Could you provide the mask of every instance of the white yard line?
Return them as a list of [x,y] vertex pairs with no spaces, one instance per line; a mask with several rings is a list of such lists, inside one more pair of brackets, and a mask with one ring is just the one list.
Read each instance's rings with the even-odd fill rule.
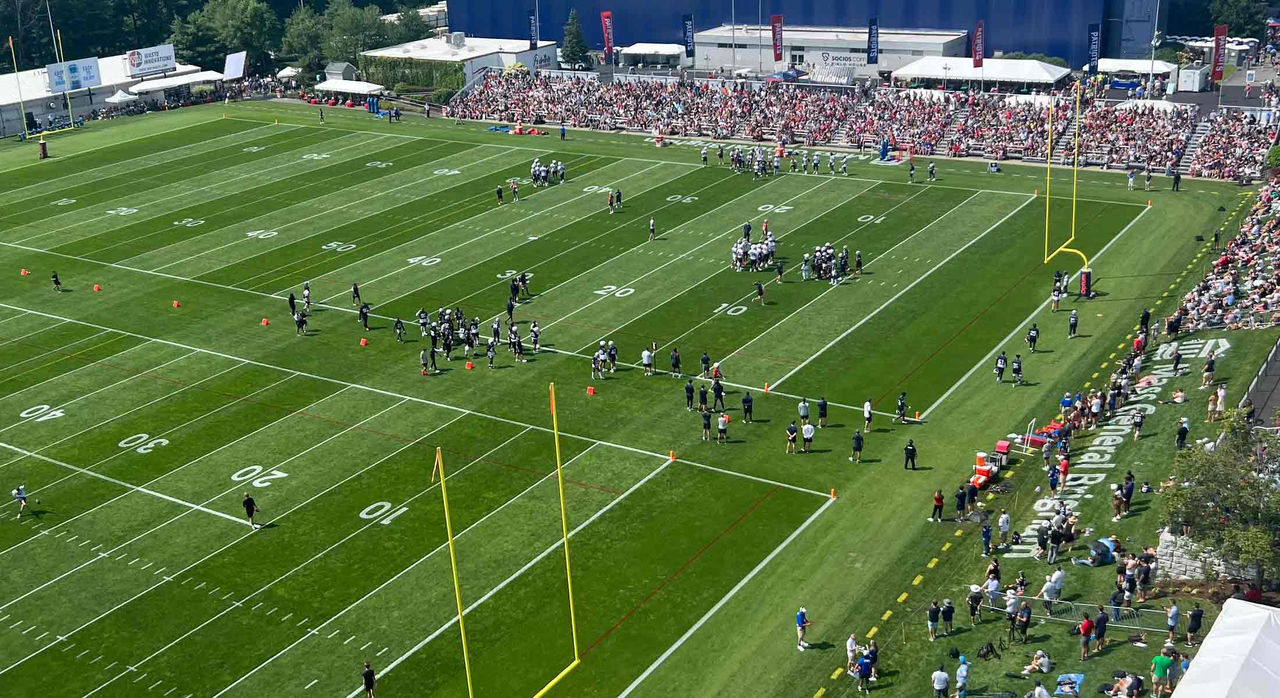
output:
[[[112,477],[76,466],[21,448],[0,441],[0,447],[14,452],[74,471],[78,473],[121,486],[138,493],[148,495],[199,511],[229,520],[239,525],[248,525],[248,522],[237,517],[214,510],[143,487],[132,484]],[[10,604],[4,604],[0,609],[6,608]]]
[[[244,174],[226,178],[214,183],[185,190],[175,194],[146,202],[138,206],[139,210],[144,206],[154,206],[162,202],[177,198],[189,197],[199,192],[218,187],[251,177],[259,177],[266,173],[286,167],[296,166],[301,158]],[[54,234],[78,227],[82,227],[104,219],[113,214],[104,214],[17,240],[18,244],[29,242],[45,236]],[[375,138],[345,146],[328,151],[330,154],[370,144],[379,140]],[[144,221],[171,215],[170,212],[140,219]],[[279,158],[287,155],[292,149],[280,153]],[[254,163],[250,162],[237,165],[248,167]],[[269,155],[264,159],[277,157],[274,153]],[[103,205],[110,205],[110,202],[103,202]],[[241,192],[231,192],[228,194],[237,194]],[[326,145],[323,142],[315,146]],[[118,201],[118,198],[110,201]],[[77,212],[73,211],[69,215]]]
[[[11,344],[43,332],[60,326],[67,323],[63,322],[57,322],[16,337],[7,338],[2,342],[0,342],[0,346]],[[3,367],[4,370],[19,364],[11,364],[13,365]]]
[[[36,360],[47,356],[51,354],[64,352],[68,347],[97,338],[109,332],[101,331],[92,335],[73,341],[61,346],[53,348],[25,359],[0,368],[0,371],[7,371],[28,362]],[[4,382],[17,376],[12,376],[0,382]],[[29,371],[23,371],[20,375],[27,373]]]
[[[737,230],[737,224],[721,234],[709,236],[708,240],[686,251],[637,277],[626,282],[620,286],[629,286],[671,265],[684,259],[710,244],[723,241],[724,236]],[[597,303],[611,297],[609,294],[595,298],[582,306],[554,320],[543,325],[544,329],[552,326],[587,309]],[[782,202],[782,206],[811,193],[827,183],[824,181]],[[661,304],[656,304],[634,318],[617,326],[615,329],[623,327],[643,316]],[[711,210],[690,221],[677,226],[675,230],[681,229],[702,217],[718,210],[722,206]],[[746,194],[758,193],[763,187],[757,187]],[[597,344],[593,342],[588,346],[593,347]],[[808,219],[805,223],[815,219],[815,217]]]
[[619,698],[626,698],[673,654],[716,613],[744,588],[753,578],[792,542],[836,500],[830,498],[748,573],[679,638],[671,645],[630,684],[619,694]]
[[[132,663],[133,669],[139,667],[228,613],[242,606],[250,600],[309,565],[380,522],[380,517],[369,521],[347,535],[261,587],[237,600],[229,603],[227,607],[153,652],[145,657]],[[128,673],[122,672],[83,695],[88,698]],[[398,450],[378,461],[378,463],[420,442],[427,434],[403,446]],[[433,485],[426,490],[421,491],[403,502],[399,506],[406,505],[437,486]],[[461,416],[435,429],[433,433],[462,417]]]
[[3,324],[15,319],[23,317],[28,314],[24,312],[21,312],[0,320],[0,324]]
[[[558,539],[528,562],[464,609],[463,615],[469,614],[483,604],[550,554],[561,549],[563,543],[562,539]],[[568,533],[571,538],[609,511],[618,504],[667,468],[673,461],[668,457],[655,469],[598,510]],[[417,652],[460,620],[457,614],[432,633],[385,666],[378,674],[384,677],[397,666]],[[347,696],[354,698],[364,689],[358,689]]]
[[[458,248],[472,245],[481,240],[515,226],[527,225],[530,220],[536,219],[558,208],[597,194],[593,191],[581,193],[571,198],[536,211],[526,217],[498,227],[445,249],[430,253],[434,257],[440,257]],[[402,265],[393,270],[363,283],[366,286],[413,268],[413,265]],[[492,260],[484,259],[452,272],[437,281],[443,281],[478,265]],[[614,181],[620,182],[639,176],[658,166],[654,164],[634,173],[626,175]],[[579,218],[555,227],[538,237],[544,237],[561,229],[575,224],[583,220]],[[381,305],[388,305],[399,299],[417,292],[419,289],[382,301]],[[532,241],[526,239],[515,246],[497,254],[506,254]],[[323,299],[320,303],[326,303],[345,294],[345,291]],[[664,180],[649,188],[656,188],[671,180]],[[396,248],[379,253],[388,254]],[[455,227],[455,223],[445,228]],[[619,164],[624,161],[610,164]]]
[[[756,336],[721,359],[721,364],[744,349],[760,339],[803,311],[828,293],[837,288],[837,286],[830,286],[812,299],[773,325],[767,328]],[[934,219],[865,264],[864,268],[870,266],[923,232],[947,217],[981,193],[981,192],[972,195],[961,202],[951,209]],[[894,207],[889,212],[912,200],[913,196]],[[841,238],[837,244],[858,231],[856,230]]]
[[823,347],[789,371],[771,385],[780,385],[867,322],[873,318],[899,298],[949,262],[1021,210],[1027,205],[1039,197],[1029,196],[1027,200],[977,236],[939,262],[891,297],[870,313],[829,342]]
[[0,396],[0,400],[4,400],[32,389],[37,388],[47,383],[58,380],[79,371],[99,364],[103,362],[107,359],[114,358],[133,350],[151,344],[148,342],[144,341],[99,359],[84,364],[68,371],[56,375],[10,393]]
[[[35,452],[43,451],[92,431],[121,418],[144,409],[180,393],[245,365],[244,363],[238,363],[200,380],[186,384],[176,390],[121,413],[113,415],[94,424],[53,442],[34,449]],[[38,488],[31,490],[29,494],[34,494],[54,486],[74,476],[68,475],[44,484]],[[132,451],[132,448],[127,448],[111,457]],[[106,460],[105,459],[87,467],[92,469]]]
[[[1007,336],[994,346],[990,352],[977,362],[959,379],[953,384],[921,414],[921,420],[927,420],[930,414],[949,397],[967,380],[982,367],[988,365],[992,358],[1000,348],[1012,340],[1015,336],[1023,331],[1024,326],[1047,308],[1051,300],[1047,298],[1019,324],[1015,326]],[[1151,209],[1147,206],[1092,257],[1094,261],[1100,259],[1110,247],[1129,231]]]
[[[217,698],[233,688],[289,651],[296,646],[319,632],[361,603],[367,600],[429,558],[440,552],[447,546],[447,542],[440,545],[379,585],[322,623],[310,629],[297,639],[212,696]],[[515,495],[482,517],[454,536],[456,540],[481,523],[521,497],[555,473],[548,473],[526,489]],[[459,474],[528,432],[528,427],[450,474],[448,478],[453,479]],[[414,495],[403,503],[402,506],[436,488],[433,484],[427,489]],[[594,443],[562,465],[566,467],[579,457],[594,448]]]
[[[423,398],[404,395],[396,392],[308,372],[299,371],[268,363],[244,358],[217,351],[151,337],[130,331],[111,328],[102,325],[23,308],[0,302],[0,307],[16,310],[25,310],[29,313],[55,319],[63,319],[85,326],[114,331],[122,335],[131,336],[157,343],[244,362],[248,364],[281,371],[320,381],[426,405],[433,406],[517,426],[526,427],[546,433],[553,433],[550,427],[531,424],[508,418]],[[668,458],[665,454],[627,445],[561,431],[561,436],[612,447],[634,453],[663,458]],[[786,487],[792,487],[783,483],[771,483]],[[735,475],[742,475],[731,471],[725,471]]]
[[[404,185],[395,187],[388,190],[376,192],[371,195],[350,203],[327,209],[302,218],[291,220],[283,224],[271,227],[278,232],[284,229],[356,204],[366,202],[370,199],[411,186],[420,185],[424,181],[440,176],[433,173],[422,180],[415,180]],[[204,255],[219,251],[230,246],[236,245],[251,239],[246,236],[233,241],[189,256],[180,260],[153,268],[157,271],[172,266],[183,263]],[[400,174],[407,174],[421,167],[434,167],[439,170],[439,161],[446,158],[471,152],[468,149],[458,153],[435,159],[409,169]],[[137,257],[162,251],[170,247],[181,244],[186,241],[179,241],[163,247],[153,249],[120,261],[126,263]],[[470,167],[486,161],[510,153],[509,148],[490,156],[457,168],[460,172],[462,167]],[[259,218],[279,214],[281,210],[274,210],[245,220],[239,221],[233,225],[248,225]],[[340,224],[336,226],[330,226],[318,231],[314,230],[309,232],[306,239],[346,224]],[[492,175],[492,172],[478,177],[464,180],[458,184],[471,183]],[[219,269],[232,263],[227,263],[211,269],[203,273]],[[406,222],[397,222],[398,227]],[[291,206],[296,206],[301,204],[294,204]],[[309,203],[304,201],[302,204]]]

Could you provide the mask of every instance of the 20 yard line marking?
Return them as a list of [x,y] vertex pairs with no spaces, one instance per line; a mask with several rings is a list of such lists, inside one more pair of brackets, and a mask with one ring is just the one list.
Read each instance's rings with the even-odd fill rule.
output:
[[789,371],[771,385],[779,385],[800,371],[864,324],[873,318],[895,301],[967,249],[981,240],[988,234],[1012,217],[1038,197],[1030,196],[1021,204],[973,239],[950,254],[938,263],[883,303],[869,314],[847,329],[820,349],[814,354]]

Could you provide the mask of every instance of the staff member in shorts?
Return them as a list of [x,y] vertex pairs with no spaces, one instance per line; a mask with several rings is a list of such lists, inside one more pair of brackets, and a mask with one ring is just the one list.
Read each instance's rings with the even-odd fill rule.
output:
[[261,510],[256,506],[256,502],[248,492],[245,492],[242,504],[246,513],[246,516],[250,524],[252,529],[256,530],[261,527],[256,521],[256,515]]

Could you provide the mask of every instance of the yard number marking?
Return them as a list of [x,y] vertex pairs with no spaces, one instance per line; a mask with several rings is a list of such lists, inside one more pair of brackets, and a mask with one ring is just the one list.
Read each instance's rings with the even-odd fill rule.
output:
[[695,196],[688,196],[677,194],[666,197],[666,201],[670,202],[691,203],[695,202],[699,199]]
[[634,293],[636,289],[630,288],[619,288],[613,285],[605,285],[604,287],[593,292],[597,295],[603,296],[626,297]]
[[116,215],[125,216],[134,214],[138,212],[138,208],[128,207],[120,207],[111,209],[106,212],[109,215]]
[[325,159],[330,157],[330,153],[309,153],[302,155],[302,159],[314,160],[318,160]]
[[747,307],[741,305],[731,306],[727,303],[721,303],[713,313],[713,315],[723,312],[728,315],[733,316],[741,315],[747,311]]
[[174,221],[172,225],[187,227],[189,228],[196,227],[205,223],[205,220],[201,219],[185,218],[178,221]]
[[278,231],[270,230],[255,230],[246,232],[246,237],[255,237],[259,239],[264,239],[273,237],[278,235]]
[[354,243],[345,243],[336,241],[334,242],[329,242],[322,246],[322,249],[327,250],[332,250],[340,252],[350,251],[358,246]]
[[123,448],[133,448],[138,454],[147,454],[152,452],[156,448],[170,444],[168,440],[163,438],[151,439],[149,435],[145,433],[140,433],[127,437],[120,441],[118,445]]
[[63,198],[52,202],[52,205],[61,206],[69,205],[75,203],[77,199],[69,198]]
[[[507,279],[515,276],[520,273],[516,270],[509,269],[497,274],[496,277],[500,279]],[[534,276],[534,272],[524,272],[527,278],[531,278]]]
[[264,474],[261,466],[254,465],[246,467],[231,475],[231,479],[236,482],[241,482],[252,480],[251,485],[255,487],[262,488],[270,486],[270,480],[285,478],[288,474],[278,470],[272,470]]
[[368,506],[358,514],[362,519],[372,520],[381,519],[377,522],[384,525],[389,525],[395,518],[408,511],[408,508],[403,506],[391,512],[393,506],[390,502],[380,501]]
[[265,146],[249,146],[244,148],[243,147],[243,152],[254,153],[259,152],[265,149]]
[[411,266],[415,266],[419,265],[428,267],[440,263],[441,259],[437,257],[431,257],[417,256],[419,257],[414,257],[407,260]]
[[379,168],[386,168],[392,166],[393,164],[392,162],[380,161],[372,161],[367,163],[366,162],[366,167]]
[[447,176],[457,175],[460,174],[460,171],[456,169],[442,168],[441,169],[437,169],[432,172],[436,175]]
[[24,419],[28,419],[35,418],[35,421],[40,422],[58,418],[65,416],[65,412],[60,409],[53,409],[48,405],[36,405],[20,412],[19,416]]
[[794,210],[792,206],[769,204],[764,204],[759,206],[757,210],[761,212],[771,212],[777,214],[785,213]]

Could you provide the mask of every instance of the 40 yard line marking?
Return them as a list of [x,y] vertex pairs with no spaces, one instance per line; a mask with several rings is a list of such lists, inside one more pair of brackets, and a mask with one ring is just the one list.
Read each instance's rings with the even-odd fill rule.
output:
[[1027,200],[963,246],[953,252],[905,287],[866,316],[832,340],[814,354],[789,371],[771,385],[779,385],[798,372],[860,327],[873,318],[895,301],[971,246],[979,241],[996,228],[1001,225],[1038,197],[1029,196]]
[[[931,413],[980,368],[986,365],[1000,348],[1008,343],[1018,334],[1022,332],[1025,325],[1042,312],[1050,304],[1050,299],[1046,299],[1019,324],[986,355],[976,363],[958,380],[954,383],[931,405],[921,415],[921,420],[926,420]],[[1136,216],[1109,241],[1092,257],[1095,261],[1101,258],[1113,244],[1126,234],[1151,209],[1145,206]]]

